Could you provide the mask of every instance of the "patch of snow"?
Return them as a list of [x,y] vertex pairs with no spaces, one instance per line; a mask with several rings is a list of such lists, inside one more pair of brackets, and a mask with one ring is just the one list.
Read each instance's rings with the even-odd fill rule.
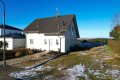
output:
[[82,55],[87,55],[87,53],[81,52]]
[[100,70],[90,70],[88,67],[88,72],[94,75],[98,78],[102,78],[101,79],[107,76],[112,77],[112,79],[117,80],[119,80],[120,78],[120,71],[118,70],[109,70],[109,69],[105,71],[107,72],[102,73],[102,71]]
[[49,75],[45,77],[44,80],[53,80],[53,76],[51,75]]
[[85,66],[80,64],[79,65],[75,65],[75,66],[69,69],[66,69],[65,72],[65,77],[66,75],[65,80],[76,80],[78,76],[79,77],[82,77],[86,79],[84,80],[88,80],[88,77],[86,73],[85,75]]
[[109,72],[113,75],[120,74],[120,71],[118,70],[112,70]]
[[29,66],[25,67],[25,69],[28,69],[34,67],[32,66]]
[[14,72],[9,75],[12,77],[22,79],[29,78],[27,77],[32,77],[37,75],[36,71],[40,71],[44,70],[44,67],[42,66],[41,66],[27,70],[18,72]]
[[92,73],[97,76],[97,75],[101,75],[100,71],[98,70],[96,70]]
[[111,77],[116,80],[119,80],[120,78],[120,70],[108,70],[105,72],[113,76]]
[[60,71],[64,69],[66,67],[63,65],[58,65],[58,70]]

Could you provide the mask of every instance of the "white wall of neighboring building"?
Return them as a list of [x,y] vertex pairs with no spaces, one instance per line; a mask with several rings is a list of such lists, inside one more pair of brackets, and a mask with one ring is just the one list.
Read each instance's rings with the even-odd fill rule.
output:
[[1,28],[0,27],[0,37],[2,34]]
[[[26,45],[27,48],[36,49],[47,50],[51,50],[58,51],[60,48],[60,38],[57,36],[45,36],[44,34],[36,33],[27,33],[26,36],[26,43],[27,47]],[[60,36],[61,38],[61,52],[65,52],[65,40],[64,36]],[[34,40],[33,41],[33,44],[30,43],[30,39]],[[58,44],[56,44],[56,40],[58,40]]]
[[[9,50],[13,49],[13,38],[6,38],[6,42],[8,43],[8,47],[5,49]],[[4,39],[2,38],[0,38],[0,41],[4,41]]]
[[22,48],[20,47],[25,48],[25,43],[26,45],[25,40],[26,39],[19,38],[21,39],[14,38],[13,41],[13,49],[16,48]]
[[[6,30],[5,34],[18,33],[22,33],[22,31],[16,30],[6,29],[5,32]],[[2,31],[4,31],[3,28],[0,28],[0,36],[3,35],[4,32]]]
[[[11,37],[9,38],[4,39],[7,41],[8,45],[9,46],[5,49],[10,50],[11,50],[15,48],[25,47],[25,39],[15,39]],[[4,41],[3,38],[0,38],[0,41]]]

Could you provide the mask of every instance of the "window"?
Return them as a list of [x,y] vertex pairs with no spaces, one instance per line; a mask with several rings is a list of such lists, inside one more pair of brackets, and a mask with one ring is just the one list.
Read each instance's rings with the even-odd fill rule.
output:
[[47,44],[47,40],[45,38],[44,40],[44,44]]
[[59,40],[57,38],[56,40],[56,45],[58,45],[59,44]]
[[33,44],[33,39],[30,39],[30,44]]

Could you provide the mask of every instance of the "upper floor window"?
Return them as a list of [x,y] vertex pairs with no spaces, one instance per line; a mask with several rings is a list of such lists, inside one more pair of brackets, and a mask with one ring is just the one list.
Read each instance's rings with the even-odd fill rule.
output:
[[30,39],[30,44],[33,44],[33,39]]

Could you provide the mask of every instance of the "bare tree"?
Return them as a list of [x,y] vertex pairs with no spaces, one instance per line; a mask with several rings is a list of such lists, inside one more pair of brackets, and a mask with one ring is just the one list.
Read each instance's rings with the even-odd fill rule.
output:
[[113,17],[112,22],[112,29],[110,33],[110,37],[114,37],[114,38],[119,40],[120,38],[120,12],[118,13]]
[[114,16],[112,20],[112,24],[114,25],[111,26],[115,27],[116,25],[120,25],[120,12],[115,15]]

